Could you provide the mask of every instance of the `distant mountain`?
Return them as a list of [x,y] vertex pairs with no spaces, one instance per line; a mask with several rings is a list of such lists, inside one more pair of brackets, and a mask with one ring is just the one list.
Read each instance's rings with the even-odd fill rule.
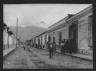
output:
[[[25,41],[30,39],[35,36],[45,31],[46,29],[45,28],[41,28],[33,26],[29,26],[27,27],[18,27],[18,37],[22,40],[20,41]],[[11,32],[12,30],[15,35],[16,33],[16,27],[11,26],[10,28]]]

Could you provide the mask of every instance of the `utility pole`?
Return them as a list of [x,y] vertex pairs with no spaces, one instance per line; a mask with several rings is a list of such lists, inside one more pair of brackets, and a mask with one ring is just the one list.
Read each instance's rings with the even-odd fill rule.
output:
[[16,47],[17,49],[18,39],[17,41],[18,37],[18,17],[17,19],[16,30]]

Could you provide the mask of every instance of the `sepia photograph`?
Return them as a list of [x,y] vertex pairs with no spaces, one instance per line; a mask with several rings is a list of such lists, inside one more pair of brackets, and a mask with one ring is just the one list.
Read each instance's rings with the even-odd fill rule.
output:
[[40,4],[3,4],[3,69],[93,69],[93,36],[92,32],[93,18],[93,4],[46,4],[42,3]]

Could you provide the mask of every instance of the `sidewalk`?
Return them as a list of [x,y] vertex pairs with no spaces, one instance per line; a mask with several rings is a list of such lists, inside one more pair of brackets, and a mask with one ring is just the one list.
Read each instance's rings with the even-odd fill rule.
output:
[[[76,58],[85,59],[83,60],[93,61],[93,56],[90,56],[77,53],[78,54],[74,53],[76,54],[71,54],[65,53],[65,55],[68,55]],[[60,51],[56,50],[57,53],[60,53]],[[49,49],[45,49],[43,50],[47,50]]]
[[9,53],[15,49],[17,47],[13,46],[15,47],[10,47],[9,49],[3,50],[3,56],[7,55]]
[[66,68],[77,68],[75,69],[82,68],[89,68],[87,69],[93,68],[93,62],[86,61],[76,58],[65,55],[60,54],[58,53],[54,53],[53,59],[50,59],[49,56],[49,52],[41,49],[31,48],[32,49],[28,48],[37,55],[44,61],[48,64],[51,64],[52,66],[56,65],[54,66],[58,66],[58,65],[62,67],[62,66]]
[[72,56],[75,57],[86,60],[91,61],[93,61],[93,56],[90,56],[77,53],[79,54],[70,54],[66,53],[66,55]]

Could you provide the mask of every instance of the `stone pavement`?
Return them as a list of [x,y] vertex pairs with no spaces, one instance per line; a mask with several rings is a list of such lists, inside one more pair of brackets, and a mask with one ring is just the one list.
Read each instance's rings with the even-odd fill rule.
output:
[[21,48],[16,48],[15,50],[11,52],[7,55],[4,57],[3,62],[3,69],[28,69],[29,68],[27,62],[26,57],[24,53],[24,50]]
[[93,67],[93,62],[88,61],[77,58],[72,57],[67,55],[63,55],[58,53],[54,53],[53,59],[50,59],[49,56],[49,52],[46,50],[39,49],[33,48],[29,48],[29,49],[40,57],[46,62],[49,64],[54,65],[59,65],[64,66],[68,68],[78,68],[76,69],[81,68],[85,68],[92,69]]

